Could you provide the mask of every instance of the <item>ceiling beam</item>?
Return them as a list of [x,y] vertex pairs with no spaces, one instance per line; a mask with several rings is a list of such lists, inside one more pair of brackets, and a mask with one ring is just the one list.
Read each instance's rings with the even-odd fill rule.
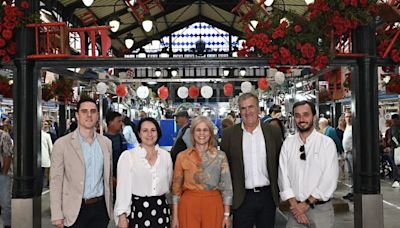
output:
[[62,17],[63,21],[67,22],[67,21],[71,23],[73,25],[77,27],[81,27],[82,25],[80,18],[79,18],[73,14],[73,10],[71,10],[64,6],[58,1],[52,0],[41,0],[41,2],[43,2],[45,6],[41,8],[43,8],[51,12],[54,11],[56,12]]

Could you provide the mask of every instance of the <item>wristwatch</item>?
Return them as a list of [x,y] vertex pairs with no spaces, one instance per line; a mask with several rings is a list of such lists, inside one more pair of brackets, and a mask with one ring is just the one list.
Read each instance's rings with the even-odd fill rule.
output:
[[305,203],[309,205],[311,209],[314,209],[315,205],[313,202],[312,204],[308,198],[305,200]]

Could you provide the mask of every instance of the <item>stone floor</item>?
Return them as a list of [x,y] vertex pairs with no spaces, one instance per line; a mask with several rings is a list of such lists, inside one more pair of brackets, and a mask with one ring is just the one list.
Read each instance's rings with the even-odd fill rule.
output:
[[[395,189],[391,187],[391,182],[382,179],[381,184],[381,190],[384,199],[383,203],[384,209],[384,228],[399,228],[400,204],[400,189]],[[347,212],[339,212],[335,213],[335,228],[350,228],[354,227],[354,216],[353,218],[354,207],[353,203],[346,201],[344,202],[348,203],[349,209]],[[49,197],[48,190],[44,191],[42,201],[42,228],[48,228],[52,227],[50,220]],[[340,199],[350,191],[350,186],[348,181],[342,181],[338,183],[338,187],[335,193],[335,198]],[[281,228],[285,227],[286,219],[287,212],[282,212],[278,211],[276,221],[276,228]],[[113,222],[110,222],[109,228],[114,228],[115,226]],[[4,226],[0,218],[0,228]]]

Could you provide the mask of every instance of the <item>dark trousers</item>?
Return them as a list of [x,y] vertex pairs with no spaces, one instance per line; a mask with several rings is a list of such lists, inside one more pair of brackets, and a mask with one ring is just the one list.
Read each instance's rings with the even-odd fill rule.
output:
[[81,207],[78,217],[75,223],[71,226],[69,227],[74,228],[107,228],[109,221],[109,217],[107,211],[106,205],[104,200],[91,204],[82,204]]
[[256,228],[274,228],[275,222],[276,207],[272,197],[270,186],[266,187],[263,187],[260,192],[255,192],[252,190],[246,190],[245,198],[241,206],[237,209],[233,209],[233,228],[253,228],[255,224]]

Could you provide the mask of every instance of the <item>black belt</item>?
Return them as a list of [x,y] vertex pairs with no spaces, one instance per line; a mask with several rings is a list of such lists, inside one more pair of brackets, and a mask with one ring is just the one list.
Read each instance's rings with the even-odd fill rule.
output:
[[96,203],[104,200],[104,196],[98,196],[100,197],[96,197],[88,199],[82,199],[82,204],[83,204],[87,205]]
[[264,191],[270,189],[270,186],[263,186],[259,187],[255,187],[250,189],[246,189],[244,190],[254,192],[256,193]]
[[[331,199],[330,199],[326,201],[319,201],[319,200],[314,203],[314,205],[321,205],[327,203],[331,201]],[[301,203],[301,201],[297,201],[297,203]]]

